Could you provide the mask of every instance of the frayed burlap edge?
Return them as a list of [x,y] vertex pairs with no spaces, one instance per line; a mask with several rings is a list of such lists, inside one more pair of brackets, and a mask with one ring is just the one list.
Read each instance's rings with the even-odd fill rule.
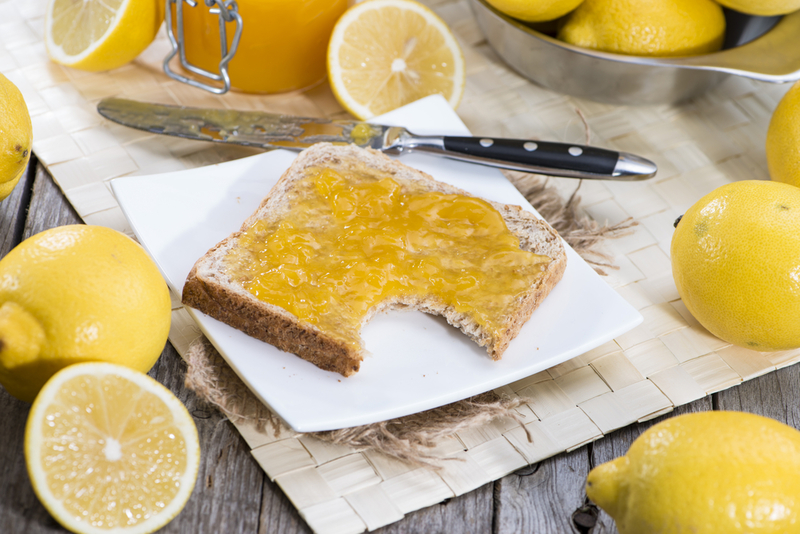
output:
[[[477,396],[430,410],[391,420],[362,426],[309,434],[323,441],[363,450],[372,449],[414,465],[438,469],[440,458],[429,453],[439,440],[467,429],[479,427],[499,418],[511,418],[521,425],[531,441],[531,436],[516,408],[526,404],[528,399],[517,397],[501,397],[492,391]],[[578,214],[580,181],[568,200],[564,201],[554,186],[541,177],[524,173],[506,172],[505,174],[535,208],[598,273],[605,275],[604,269],[615,269],[610,256],[596,249],[603,240],[627,235],[637,223],[630,218],[616,225],[600,224]],[[186,386],[196,392],[201,400],[215,407],[234,422],[249,422],[261,433],[268,429],[279,435],[283,424],[278,417],[259,401],[205,337],[202,336],[193,342],[184,357],[188,365],[185,381]]]
[[605,239],[621,237],[630,234],[638,223],[630,218],[613,225],[607,223],[601,224],[577,213],[580,202],[579,191],[583,180],[576,181],[576,189],[565,202],[549,180],[536,175],[510,171],[502,171],[505,175],[549,224],[554,228],[575,251],[601,275],[606,275],[605,269],[619,269],[611,263],[612,257],[597,248]]
[[[486,424],[497,418],[511,418],[522,426],[531,439],[522,417],[515,409],[527,403],[530,399],[505,397],[489,392],[438,408],[387,421],[344,429],[306,434],[323,441],[362,450],[373,449],[413,465],[437,468],[435,461],[441,459],[427,453],[441,439],[462,430]],[[270,431],[279,436],[283,425],[279,418],[254,396],[210,342],[202,335],[191,344],[184,358],[188,366],[185,379],[185,386],[195,391],[200,399],[217,408],[233,422],[247,422],[253,424],[258,432]]]

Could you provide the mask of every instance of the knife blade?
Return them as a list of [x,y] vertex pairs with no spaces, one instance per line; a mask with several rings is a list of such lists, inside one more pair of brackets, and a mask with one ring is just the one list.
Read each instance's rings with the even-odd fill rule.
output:
[[632,181],[647,179],[655,175],[657,168],[653,162],[636,155],[589,146],[528,139],[416,135],[404,128],[350,120],[335,120],[290,116],[254,111],[184,107],[142,102],[117,98],[105,98],[98,103],[98,112],[106,118],[123,125],[154,133],[191,139],[259,147],[270,149],[279,148],[299,151],[316,143],[353,144],[395,155],[417,151],[499,168],[562,177]]

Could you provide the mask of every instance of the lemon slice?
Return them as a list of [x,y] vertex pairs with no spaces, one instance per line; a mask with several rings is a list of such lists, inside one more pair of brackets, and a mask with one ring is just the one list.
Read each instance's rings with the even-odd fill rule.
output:
[[458,43],[445,23],[428,8],[412,0],[371,0],[354,5],[338,21],[331,36],[328,51],[328,75],[333,92],[340,104],[355,117],[364,120],[387,112],[432,94],[442,94],[453,108],[457,106],[463,93],[465,74],[463,55]]
[[95,362],[72,365],[61,370],[48,381],[33,404],[26,426],[25,453],[28,470],[35,493],[53,517],[67,529],[80,534],[113,532],[128,534],[150,533],[162,527],[175,517],[185,505],[195,485],[200,455],[196,428],[186,408],[171,392],[145,374],[114,364]]
[[50,0],[46,9],[45,41],[48,54],[53,61],[70,67],[91,71],[102,71],[119,67],[131,61],[143,51],[153,40],[164,16],[163,0]]

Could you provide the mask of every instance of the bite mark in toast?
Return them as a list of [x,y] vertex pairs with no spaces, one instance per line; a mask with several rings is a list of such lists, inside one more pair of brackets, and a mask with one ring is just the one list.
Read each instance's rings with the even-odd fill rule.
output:
[[[333,169],[345,175],[358,169],[369,168],[378,176],[388,176],[400,184],[413,184],[415,188],[444,193],[472,196],[462,190],[435,180],[426,174],[406,166],[378,152],[355,147],[318,144],[300,154],[256,210],[244,223],[241,229],[218,244],[197,261],[189,275],[183,290],[183,302],[258,339],[272,344],[282,350],[294,353],[323,369],[349,376],[358,371],[363,357],[363,349],[353,346],[310,323],[302,320],[283,308],[258,299],[234,279],[226,267],[225,258],[240,246],[239,241],[245,232],[259,220],[278,220],[289,215],[293,208],[290,192],[308,173],[309,169]],[[551,227],[520,207],[490,203],[501,215],[509,231],[519,239],[519,249],[550,257],[542,273],[523,294],[516,298],[514,312],[509,317],[501,335],[494,334],[480,324],[468,313],[460,312],[452,305],[430,295],[411,294],[380,302],[369,310],[362,323],[366,323],[374,313],[390,309],[410,308],[442,316],[480,345],[485,347],[492,358],[498,360],[534,310],[561,278],[566,265],[566,256],[560,238]]]

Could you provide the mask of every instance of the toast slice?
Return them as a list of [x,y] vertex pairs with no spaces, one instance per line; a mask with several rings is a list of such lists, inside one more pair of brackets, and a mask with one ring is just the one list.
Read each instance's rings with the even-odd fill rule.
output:
[[473,197],[469,193],[436,180],[424,173],[402,164],[374,150],[320,143],[302,152],[240,229],[216,245],[197,261],[188,276],[181,295],[183,303],[282,350],[294,353],[323,369],[350,376],[358,371],[365,352],[358,331],[375,313],[395,309],[412,309],[441,316],[487,350],[492,359],[498,360],[533,312],[562,277],[566,266],[566,256],[562,242],[556,231],[545,222],[517,206],[488,202],[500,214],[506,227],[519,241],[519,249],[538,255],[537,274],[524,281],[524,289],[504,298],[508,303],[500,328],[488,328],[476,313],[458,306],[436,294],[408,293],[377,301],[364,314],[356,329],[356,343],[342,339],[336,328],[323,328],[299,317],[281,306],[260,299],[247,289],[242,281],[242,261],[255,258],[248,250],[247,231],[259,223],[273,228],[303,209],[302,200],[311,190],[303,188],[309,176],[327,170],[341,176],[360,176],[362,180],[373,181],[389,178],[403,190]]

